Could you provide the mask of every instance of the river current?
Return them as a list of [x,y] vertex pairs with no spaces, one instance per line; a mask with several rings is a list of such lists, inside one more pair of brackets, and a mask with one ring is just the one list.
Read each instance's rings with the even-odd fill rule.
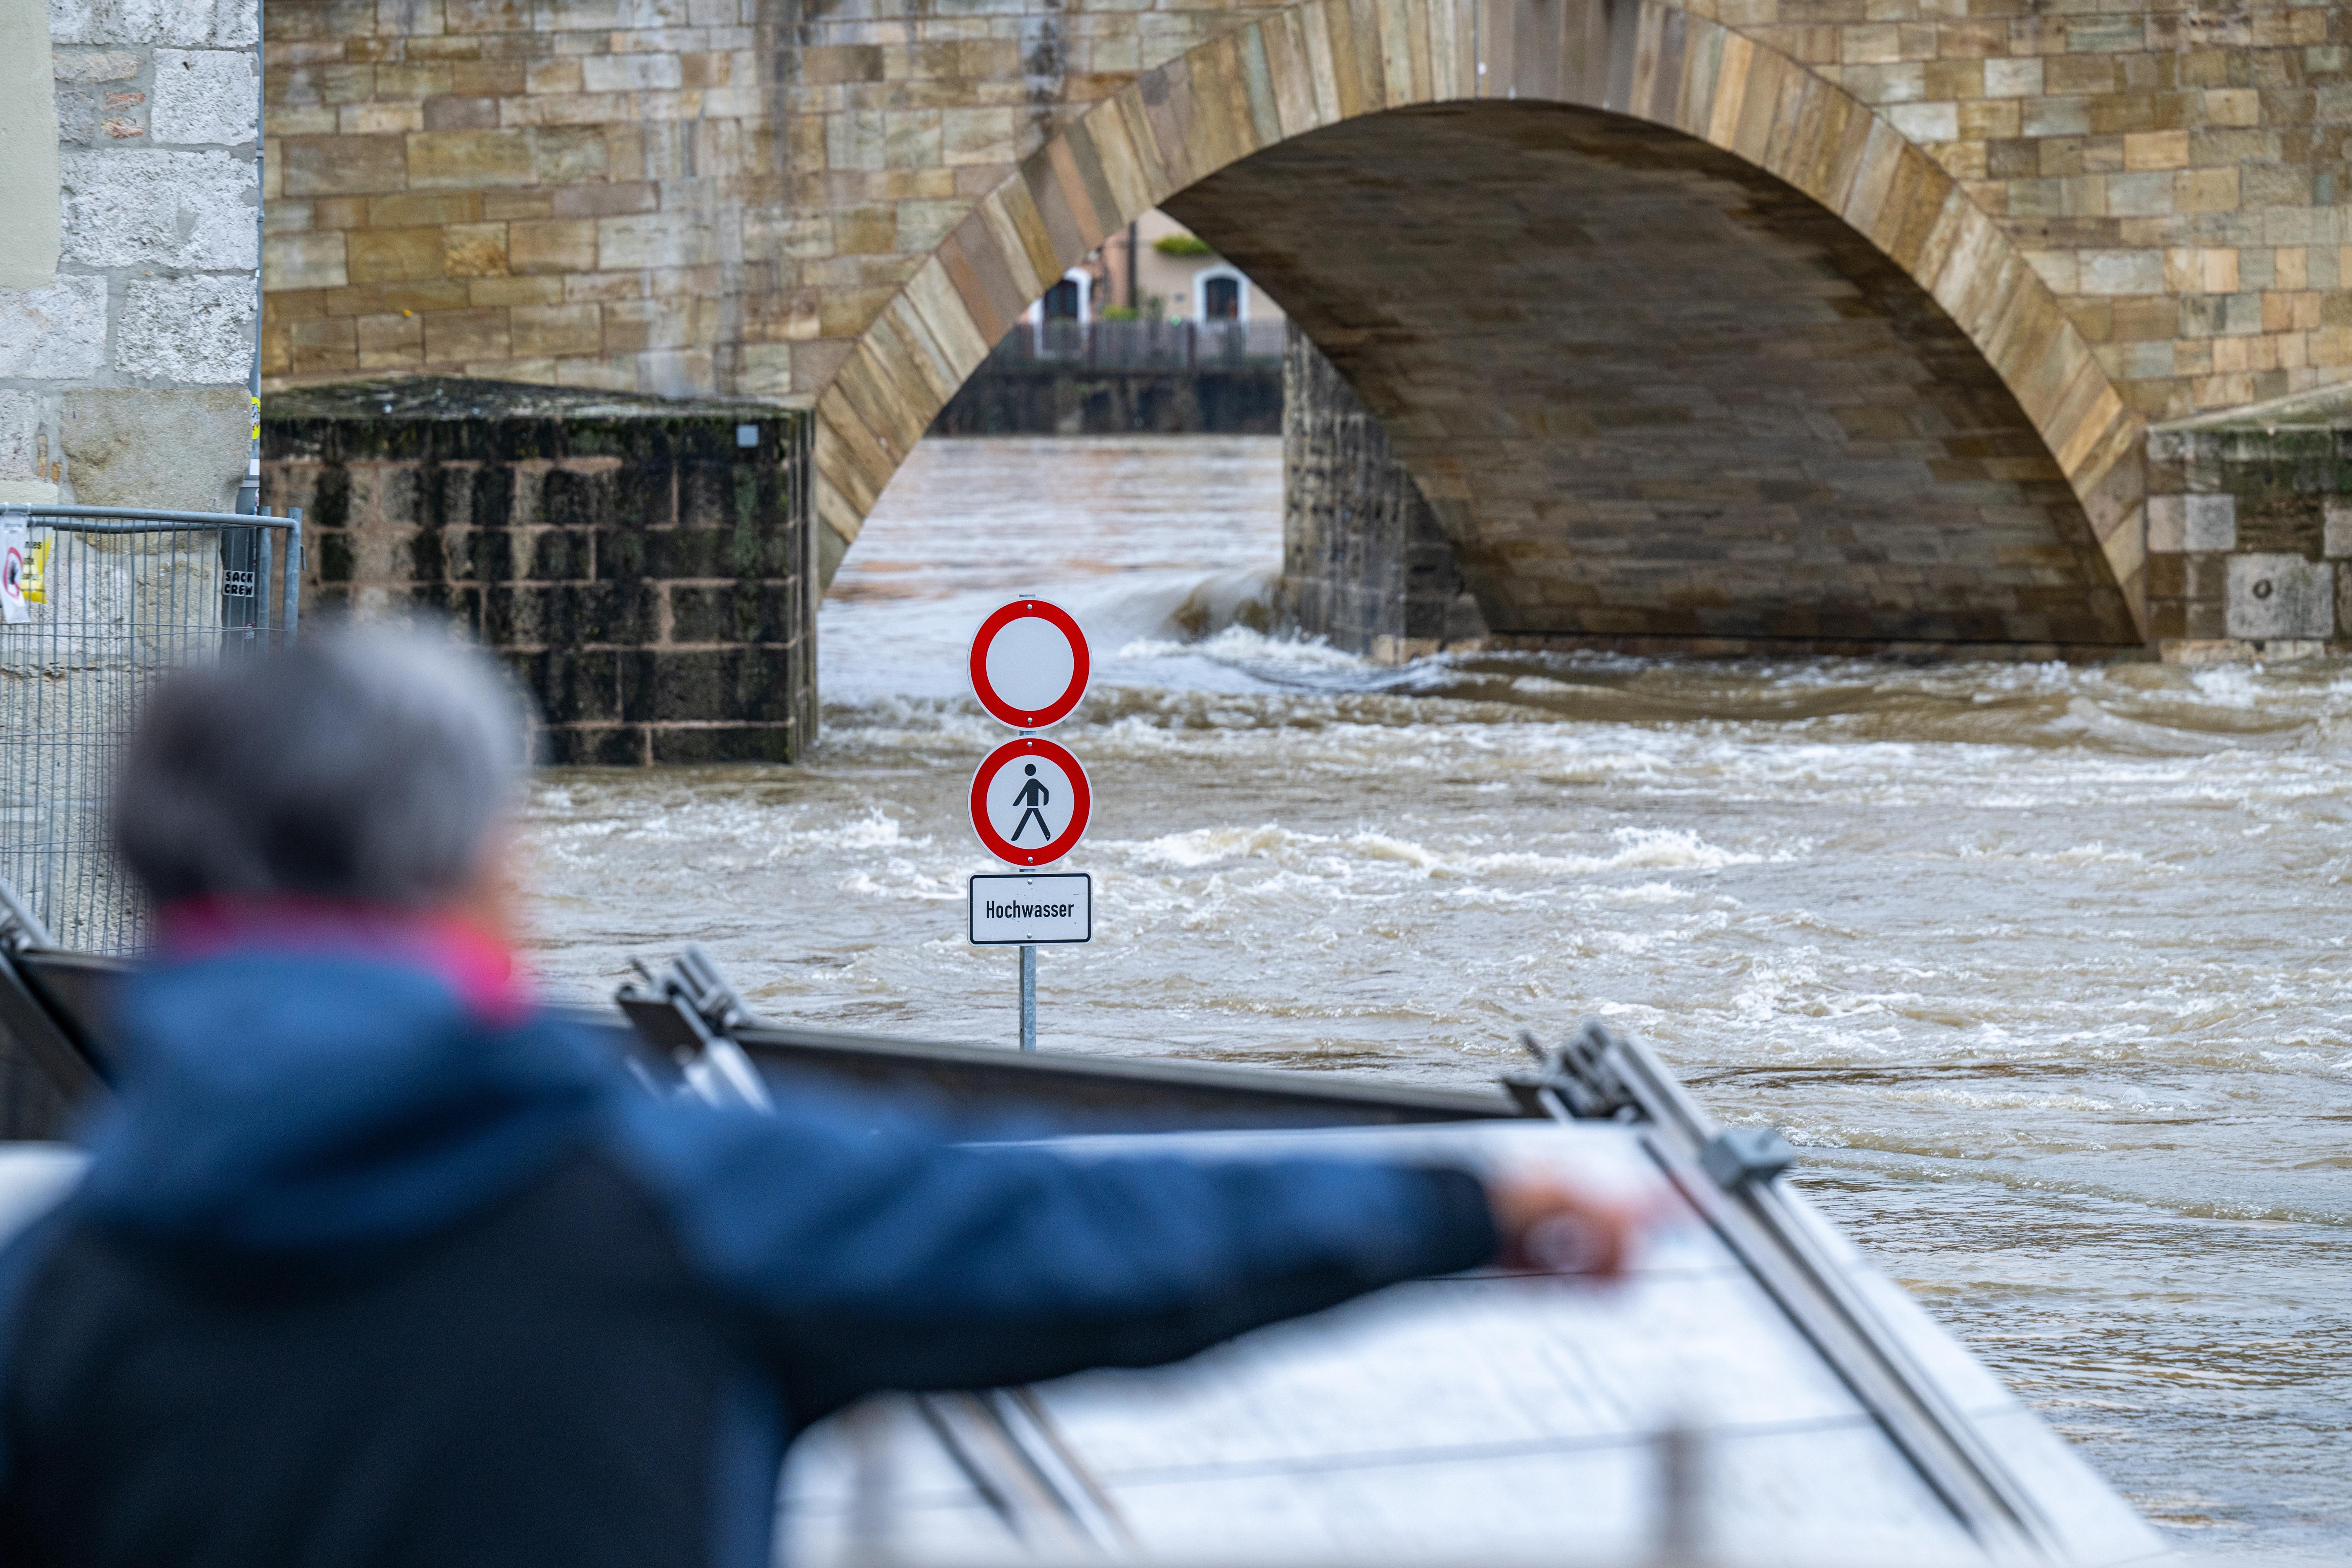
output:
[[1519,1029],[1553,1038],[1592,1013],[1644,1034],[1719,1116],[1780,1125],[1804,1149],[1800,1181],[1870,1250],[2177,1540],[2198,1553],[2335,1561],[2352,1554],[2352,667],[2088,667],[1457,654],[1390,668],[1272,634],[1267,613],[1280,557],[1280,443],[1264,438],[926,440],[893,484],[835,584],[821,617],[824,741],[808,767],[551,773],[533,800],[540,966],[559,994],[607,996],[630,959],[701,942],[767,1014],[812,1023],[1011,1044],[1016,1026],[1014,955],[965,942],[963,878],[992,866],[963,819],[971,771],[1004,735],[968,695],[962,652],[982,615],[1014,593],[1051,595],[1085,624],[1097,657],[1092,695],[1055,734],[1089,770],[1095,821],[1068,866],[1097,877],[1097,941],[1040,952],[1040,1046],[1476,1084],[1517,1064]]

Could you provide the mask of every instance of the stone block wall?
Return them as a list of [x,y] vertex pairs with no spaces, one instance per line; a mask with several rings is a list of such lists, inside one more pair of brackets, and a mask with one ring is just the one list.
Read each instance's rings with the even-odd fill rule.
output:
[[2352,7],[2271,0],[2206,9],[2148,0],[2095,5],[2008,0],[1956,7],[1927,0],[1840,7],[1806,0],[1700,0],[1695,5],[1850,90],[1933,156],[2022,248],[2137,414],[2158,420],[2273,397],[2352,376],[2352,210],[2346,137],[2352,134]]
[[0,281],[0,500],[226,510],[247,468],[257,247],[254,155],[258,112],[257,11],[253,0],[51,0],[45,34],[10,39],[12,50],[45,48],[51,95],[36,102],[13,90],[0,115],[38,119],[53,110],[58,144],[59,244],[47,271]]
[[444,614],[508,661],[541,709],[550,763],[634,764],[799,759],[815,733],[815,579],[808,497],[808,416],[771,405],[636,398],[431,378],[344,384],[273,395],[264,405],[264,502],[304,509],[307,607],[395,614],[410,605]]
[[[581,384],[812,397],[828,386],[856,341],[979,199],[1083,112],[1155,68],[1286,9],[1221,0],[982,0],[948,7],[728,0],[283,0],[271,5],[273,201],[270,374],[316,377],[432,367]],[[2177,418],[2352,377],[2351,7],[2263,0],[2202,12],[2158,0],[2057,5],[2042,1],[1687,0],[1684,6],[1840,87],[1925,151],[2022,250],[2143,418]],[[1559,26],[1552,0],[1462,0],[1465,26],[1496,59]],[[1340,0],[1331,35],[1380,37],[1438,0]]]
[[276,0],[270,6],[268,375],[311,379],[425,371],[672,395],[780,393],[790,380],[781,358],[778,280],[832,215],[792,216],[782,200],[784,151],[766,81],[780,30],[756,0]]
[[2182,661],[2286,658],[2342,651],[2352,642],[2352,391],[2335,389],[2150,431],[2148,527],[2151,636],[2163,658]]
[[1487,629],[1459,571],[1454,550],[1416,481],[1391,455],[1385,433],[1331,362],[1293,324],[1287,330],[1284,366],[1285,556],[1283,585],[1287,615],[1299,629],[1349,651],[1393,663],[1486,637]]

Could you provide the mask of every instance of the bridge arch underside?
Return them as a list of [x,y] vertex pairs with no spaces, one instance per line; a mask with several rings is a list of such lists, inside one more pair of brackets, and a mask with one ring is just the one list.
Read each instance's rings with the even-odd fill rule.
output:
[[1315,131],[1229,164],[1162,205],[1265,288],[1346,376],[1429,501],[1491,631],[1503,636],[1609,641],[2139,646],[2141,638],[2079,500],[2032,422],[1977,348],[1919,285],[1821,205],[1733,155],[1673,129],[1566,106],[1475,100],[1374,113]]

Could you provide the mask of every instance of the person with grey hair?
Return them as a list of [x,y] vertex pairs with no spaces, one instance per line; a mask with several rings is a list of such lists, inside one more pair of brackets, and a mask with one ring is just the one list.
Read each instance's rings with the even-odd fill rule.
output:
[[1622,1211],[1550,1175],[1327,1161],[1202,1163],[1164,1158],[1083,1164],[1038,1148],[979,1150],[887,1107],[782,1093],[772,1115],[657,1099],[607,1050],[535,1004],[511,960],[516,892],[508,864],[524,760],[524,709],[486,663],[439,636],[350,626],[256,661],[182,674],[159,689],[123,760],[115,811],[122,855],[158,903],[159,952],[121,991],[117,1017],[123,1065],[77,1194],[0,1254],[0,1562],[95,1568],[406,1568],[530,1564],[766,1564],[782,1452],[794,1432],[870,1390],[999,1387],[1101,1365],[1148,1365],[1396,1281],[1510,1258],[1542,1226],[1580,1226],[1598,1273],[1616,1270],[1629,1226]]
[[418,910],[440,906],[488,868],[521,789],[528,741],[528,710],[496,669],[439,632],[363,626],[309,637],[283,656],[207,666],[178,675],[157,699],[134,737],[119,781],[112,821],[124,862],[167,915],[194,901],[289,896]]

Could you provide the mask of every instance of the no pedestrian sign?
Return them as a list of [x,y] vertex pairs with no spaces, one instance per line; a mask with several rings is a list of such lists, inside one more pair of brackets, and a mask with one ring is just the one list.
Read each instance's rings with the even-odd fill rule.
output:
[[982,845],[1000,859],[1021,868],[1047,865],[1066,856],[1083,836],[1090,816],[1091,795],[1086,774],[1075,756],[1060,745],[1040,738],[1024,737],[997,747],[980,765],[971,784],[971,820]]
[[1024,598],[1003,605],[984,621],[971,644],[969,665],[971,686],[983,709],[1002,722],[1017,730],[1033,731],[1050,727],[1067,716],[1085,695],[1091,673],[1087,641],[1075,619],[1059,606],[1036,598]]

